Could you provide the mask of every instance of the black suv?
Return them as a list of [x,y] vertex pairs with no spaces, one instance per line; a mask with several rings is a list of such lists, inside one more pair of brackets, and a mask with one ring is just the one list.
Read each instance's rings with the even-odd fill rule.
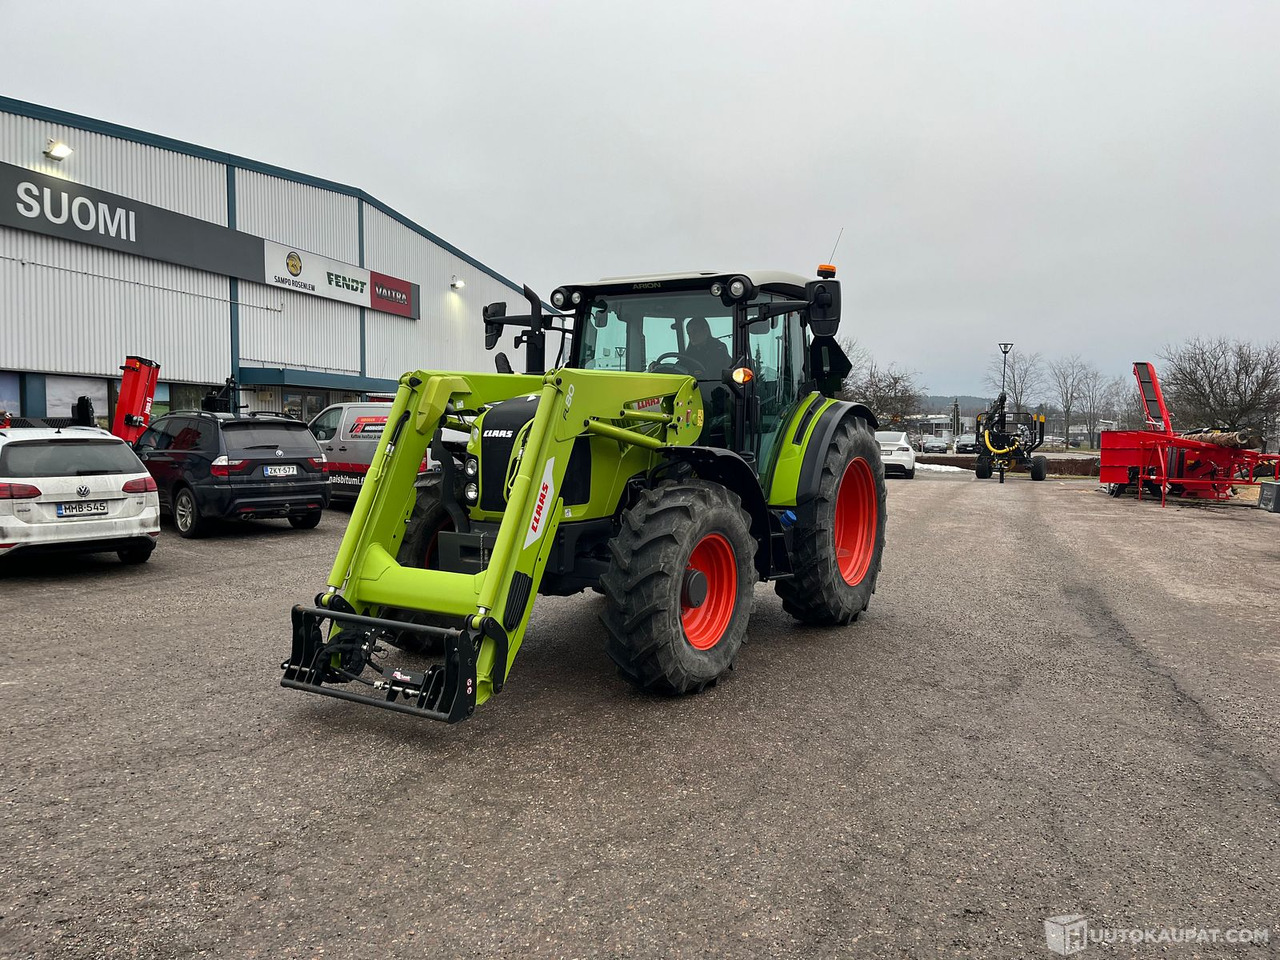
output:
[[242,416],[224,413],[185,411],[167,414],[156,419],[135,443],[135,450],[157,484],[162,509],[172,514],[176,529],[183,538],[201,536],[211,518],[242,518],[287,517],[294,528],[315,528],[329,499],[328,463],[305,423],[281,414],[253,414]]

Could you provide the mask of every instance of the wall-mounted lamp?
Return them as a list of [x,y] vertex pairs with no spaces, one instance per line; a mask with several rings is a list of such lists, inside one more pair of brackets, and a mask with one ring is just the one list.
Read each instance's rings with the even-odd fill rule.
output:
[[456,275],[453,275],[450,284],[451,289],[455,290],[462,290],[465,286],[465,281],[461,279]]
[[47,158],[59,162],[68,157],[73,153],[73,149],[62,141],[58,141],[50,138],[43,153]]

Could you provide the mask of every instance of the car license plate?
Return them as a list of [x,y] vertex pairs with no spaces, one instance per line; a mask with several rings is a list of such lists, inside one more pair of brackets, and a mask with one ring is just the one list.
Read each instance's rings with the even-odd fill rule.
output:
[[56,513],[58,517],[88,516],[95,515],[104,515],[108,512],[107,501],[103,500],[83,501],[56,504]]
[[890,447],[886,447],[882,446],[880,451],[884,454],[891,454],[895,452],[894,448]]
[[268,465],[264,467],[264,475],[268,477],[276,477],[293,476],[297,475],[297,465]]

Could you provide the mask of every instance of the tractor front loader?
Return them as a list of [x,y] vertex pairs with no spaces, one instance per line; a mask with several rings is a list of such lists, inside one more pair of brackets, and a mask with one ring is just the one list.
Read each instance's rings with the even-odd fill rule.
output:
[[[590,587],[603,595],[604,648],[626,679],[640,688],[669,695],[703,690],[730,670],[746,632],[755,582],[772,579],[787,611],[803,623],[848,624],[867,608],[878,575],[885,530],[885,485],[871,410],[829,397],[849,366],[834,337],[839,321],[839,288],[830,269],[814,282],[788,274],[692,274],[599,281],[555,290],[551,303],[573,313],[547,317],[529,290],[530,315],[508,318],[503,304],[485,307],[486,343],[492,349],[504,327],[523,327],[526,374],[417,371],[402,377],[383,433],[324,590],[311,606],[294,606],[292,652],[284,665],[284,686],[454,723],[504,688],[539,594],[571,595]],[[564,334],[556,370],[541,371],[548,328]],[[418,476],[429,448],[439,473]],[[446,438],[465,431],[466,443]]]

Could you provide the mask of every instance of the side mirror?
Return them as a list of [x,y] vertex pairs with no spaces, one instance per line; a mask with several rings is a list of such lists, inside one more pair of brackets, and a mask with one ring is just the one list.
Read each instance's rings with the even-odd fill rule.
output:
[[485,350],[492,350],[496,345],[501,334],[502,326],[499,321],[506,316],[506,302],[496,302],[484,305],[482,312],[485,324]]
[[841,307],[840,283],[833,279],[822,279],[806,283],[806,298],[809,302],[808,320],[811,331],[815,337],[830,337],[835,335],[839,327]]

